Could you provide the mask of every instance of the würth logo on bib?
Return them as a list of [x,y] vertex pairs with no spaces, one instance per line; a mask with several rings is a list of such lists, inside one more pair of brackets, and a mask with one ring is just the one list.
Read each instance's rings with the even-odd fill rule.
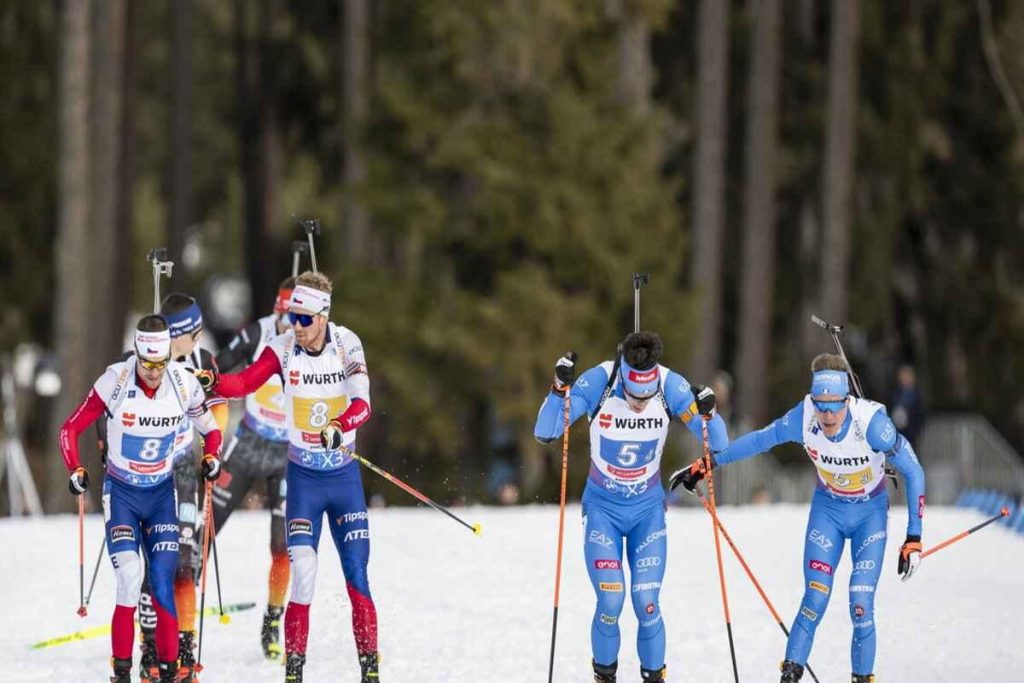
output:
[[630,369],[629,376],[629,380],[633,382],[642,383],[648,383],[658,379],[658,369],[656,367],[648,371],[639,372]]
[[299,384],[300,376],[300,372],[296,370],[289,371],[289,383],[294,386],[296,386]]
[[122,413],[122,424],[126,427],[131,427],[135,424],[136,416],[134,413]]
[[612,420],[612,415],[608,413],[601,413],[598,418],[599,422],[599,426],[602,428],[606,428],[610,427]]

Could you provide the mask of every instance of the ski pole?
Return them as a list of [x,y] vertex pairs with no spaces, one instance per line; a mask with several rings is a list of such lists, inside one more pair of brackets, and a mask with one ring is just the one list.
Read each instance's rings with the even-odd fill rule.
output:
[[[767,607],[787,638],[789,637],[789,632],[775,608],[751,570],[714,510],[710,506],[703,494],[698,490],[698,495],[705,508],[712,517],[739,562]],[[808,663],[805,668],[816,683],[821,683]]]
[[1003,517],[1009,515],[1009,511],[1007,507],[1003,507],[998,514],[977,525],[957,534],[954,536],[922,552],[921,557],[922,559],[948,546],[989,525]]
[[[202,672],[202,651],[204,627],[206,580],[209,556],[210,539],[213,532],[212,513],[212,506],[206,504],[204,511],[204,529],[202,545],[202,567],[200,579],[200,610],[198,644],[198,648],[195,671]],[[211,501],[213,481],[205,481],[205,501]]]
[[223,605],[221,589],[221,584],[219,572],[219,562],[216,541],[216,534],[211,535],[211,544],[213,557],[215,580],[217,591],[219,618],[220,623],[225,624],[230,623],[230,617],[225,613]]
[[570,390],[566,386],[564,402],[564,425],[562,454],[558,538],[556,556],[556,570],[551,642],[549,662],[549,672],[548,683],[552,682],[557,629],[557,623],[560,593],[561,564],[564,534],[564,517],[566,501],[568,455],[570,424],[570,409],[571,401]]
[[707,422],[702,419],[702,431],[703,453],[707,474],[708,497],[710,502],[709,508],[712,518],[716,553],[725,620],[729,644],[734,680],[738,683],[739,679],[731,623],[721,550],[716,508],[708,429]]
[[[317,274],[318,270],[313,235],[321,235],[321,227],[318,219],[299,219],[299,224],[307,238],[310,257],[313,272]],[[298,258],[298,252],[293,251],[293,266]]]
[[85,617],[87,613],[84,596],[84,524],[85,506],[84,493],[78,495],[78,520],[79,542],[79,567],[80,589],[80,604],[77,613],[80,617]]
[[90,585],[84,601],[84,607],[87,608],[90,603],[93,591],[97,578],[105,546],[106,537],[104,531],[104,537],[99,546],[99,550]]
[[417,490],[342,444],[340,450],[364,466],[432,508],[445,514],[449,517],[470,530],[478,536],[482,535],[482,528],[479,523],[471,524],[462,519],[443,506],[435,502]]
[[301,260],[301,254],[308,253],[309,247],[306,241],[297,240],[293,241],[292,250],[292,277],[297,277],[299,273],[299,269]]
[[151,262],[153,271],[154,285],[154,301],[153,310],[154,314],[158,314],[160,309],[160,279],[162,275],[166,275],[169,279],[172,275],[173,261],[166,260],[167,256],[167,248],[158,248],[150,251],[146,259]]

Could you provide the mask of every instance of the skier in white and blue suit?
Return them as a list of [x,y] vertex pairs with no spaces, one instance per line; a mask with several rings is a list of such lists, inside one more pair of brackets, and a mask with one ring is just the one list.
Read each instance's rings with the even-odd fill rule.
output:
[[[544,444],[562,437],[565,426],[564,404],[567,391],[570,398],[570,423],[585,415],[590,419],[591,468],[582,499],[586,566],[598,599],[591,630],[595,682],[615,682],[620,638],[618,622],[628,589],[639,624],[637,646],[643,681],[665,681],[665,630],[658,600],[666,562],[665,492],[660,478],[660,463],[670,421],[679,416],[696,438],[702,438],[702,425],[706,420],[712,451],[723,451],[729,443],[725,424],[715,413],[715,396],[709,388],[691,384],[681,375],[659,364],[662,348],[661,339],[655,333],[641,332],[627,336],[616,359],[589,369],[575,381],[575,353],[569,352],[556,362],[554,384],[539,412],[534,436]],[[631,579],[626,583],[622,563],[624,538]]]
[[[737,438],[725,452],[713,454],[713,468],[748,458],[786,442],[801,443],[817,470],[818,479],[811,505],[805,540],[803,564],[805,592],[788,640],[781,682],[790,683],[801,680],[817,627],[823,617],[832,591],[833,578],[847,538],[851,547],[853,569],[849,587],[849,610],[853,624],[851,658],[853,683],[872,683],[876,646],[875,592],[882,568],[887,532],[889,503],[885,475],[886,462],[894,466],[904,477],[909,515],[905,542],[901,547],[897,570],[904,582],[912,576],[920,562],[922,523],[925,501],[924,474],[910,443],[897,431],[882,404],[850,396],[847,366],[839,355],[821,354],[813,360],[811,391],[794,408],[764,428]],[[691,492],[706,472],[700,460],[670,477],[671,489],[681,484]]]

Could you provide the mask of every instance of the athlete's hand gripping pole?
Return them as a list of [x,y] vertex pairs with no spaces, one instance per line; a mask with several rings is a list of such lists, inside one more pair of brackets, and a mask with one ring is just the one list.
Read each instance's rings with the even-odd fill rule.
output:
[[[705,508],[711,516],[739,562],[767,607],[787,638],[789,637],[789,632],[775,608],[751,570],[714,510],[713,510],[699,487],[696,492]],[[808,663],[805,668],[816,683],[821,683]]]
[[[548,683],[552,683],[557,629],[557,622],[560,592],[561,565],[564,534],[564,517],[566,502],[567,474],[570,424],[571,388],[572,381],[563,388],[564,400],[564,426],[562,450],[559,516],[558,535],[556,555],[556,571],[554,593],[551,643],[550,650]],[[570,351],[565,357],[570,358],[574,365],[576,354]],[[556,365],[556,384],[560,378],[557,373],[558,367]]]
[[1001,518],[1010,514],[1009,509],[1003,506],[998,514],[993,516],[985,521],[957,534],[954,536],[924,551],[920,554],[922,559],[945,548],[950,545],[963,539],[969,535],[997,521]]
[[471,524],[454,514],[447,508],[435,502],[417,490],[352,450],[342,445],[339,450],[372,471],[411,495],[421,502],[438,511],[443,513],[471,531],[478,536],[482,536],[482,528],[479,523]]
[[84,595],[84,528],[85,500],[83,495],[78,495],[78,514],[79,558],[80,598],[80,604],[77,613],[80,617],[86,617],[87,611]]
[[732,666],[735,682],[739,682],[737,665],[731,623],[721,550],[719,534],[720,526],[718,522],[713,480],[712,463],[707,420],[701,419],[703,455],[705,461],[709,503],[708,508],[712,518],[717,562],[719,575],[725,621],[729,643]]
[[151,262],[153,271],[154,283],[154,301],[153,310],[154,314],[159,313],[160,307],[160,279],[162,275],[166,275],[169,279],[172,275],[173,261],[167,260],[167,248],[158,248],[150,251],[146,259]]

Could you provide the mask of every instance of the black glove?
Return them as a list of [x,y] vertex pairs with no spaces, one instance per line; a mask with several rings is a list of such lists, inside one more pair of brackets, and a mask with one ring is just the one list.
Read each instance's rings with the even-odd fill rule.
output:
[[715,414],[716,402],[716,398],[712,387],[701,385],[692,385],[691,389],[695,398],[697,405],[698,411],[704,418],[709,419]]
[[920,536],[916,535],[907,535],[906,539],[900,550],[897,569],[904,582],[911,578],[918,568],[921,560],[922,545],[920,541]]
[[555,366],[555,375],[552,390],[561,393],[565,393],[571,385],[575,382],[576,376],[575,364],[578,357],[577,353],[573,351],[569,351],[557,360]]
[[188,367],[187,370],[193,374],[206,394],[211,394],[219,380],[219,371],[214,361],[210,368],[196,368]]
[[341,423],[336,420],[331,420],[325,428],[320,432],[320,440],[323,447],[329,451],[335,451],[340,449],[343,443],[343,435],[344,431]]
[[203,456],[201,463],[202,474],[207,481],[216,481],[221,472],[222,466],[220,459],[212,455],[208,454]]
[[[697,485],[704,477],[707,471],[707,466],[704,459],[700,458],[692,463],[688,466],[673,473],[670,477],[669,484],[670,490],[674,490],[681,484],[689,493],[693,494]],[[712,459],[712,469],[714,465]]]
[[82,494],[87,490],[89,483],[89,477],[88,472],[85,467],[78,466],[71,474],[69,480],[69,490],[71,494],[77,496]]

